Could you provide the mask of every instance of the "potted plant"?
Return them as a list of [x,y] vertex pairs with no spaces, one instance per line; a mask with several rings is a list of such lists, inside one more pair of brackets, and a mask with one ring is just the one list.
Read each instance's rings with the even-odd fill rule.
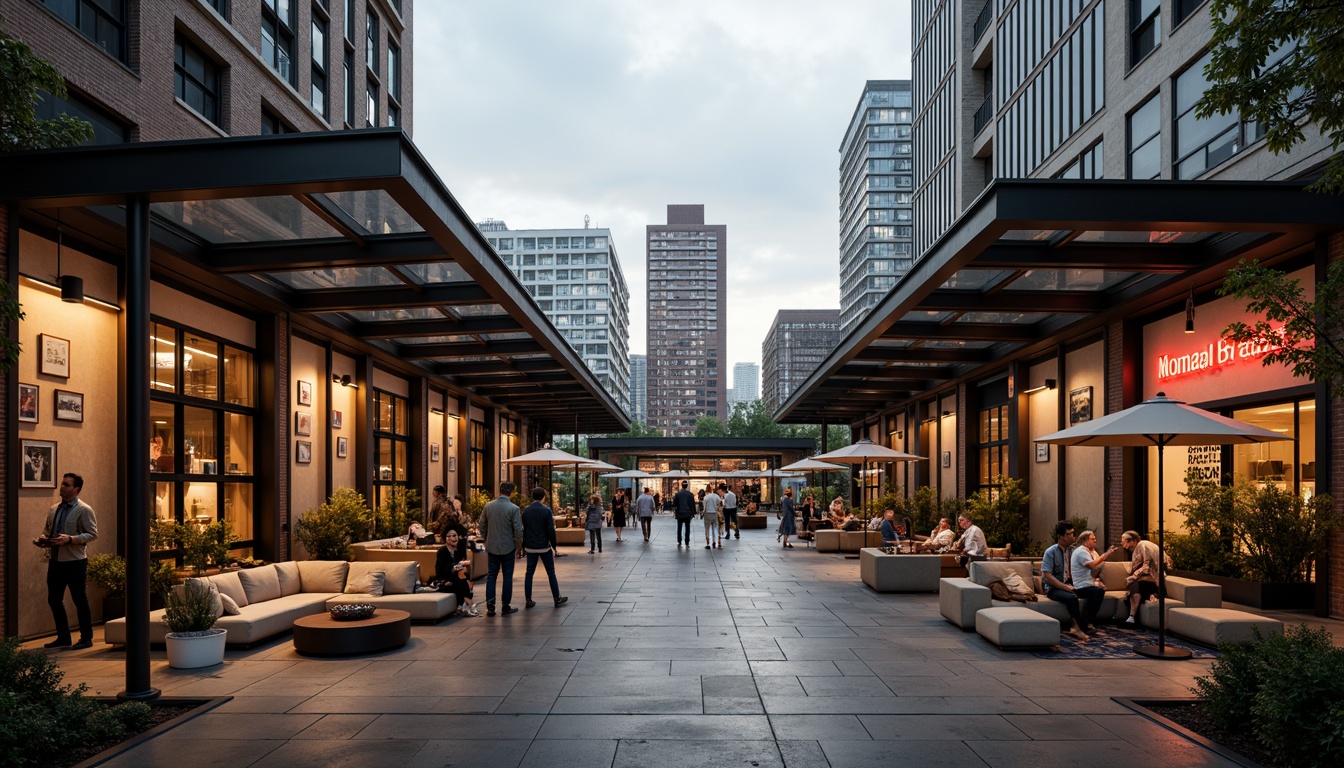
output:
[[126,563],[124,559],[118,555],[101,553],[88,556],[87,581],[103,590],[102,605],[102,616],[105,621],[125,616]]
[[349,560],[352,556],[351,545],[369,533],[373,518],[373,514],[362,495],[350,488],[338,488],[325,503],[316,509],[306,511],[296,522],[295,534],[310,559],[327,560]]
[[179,589],[171,589],[164,595],[165,603],[164,624],[168,631],[164,638],[170,667],[189,669],[222,664],[227,634],[226,630],[213,628],[220,614],[214,605],[209,585],[203,579],[188,579]]

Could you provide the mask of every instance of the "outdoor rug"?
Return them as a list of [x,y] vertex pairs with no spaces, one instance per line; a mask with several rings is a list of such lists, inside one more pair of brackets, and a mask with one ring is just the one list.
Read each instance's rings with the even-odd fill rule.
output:
[[[1157,633],[1143,628],[1131,628],[1108,626],[1103,629],[1105,636],[1092,636],[1088,642],[1081,643],[1068,635],[1061,635],[1058,649],[1031,651],[1032,655],[1042,658],[1083,659],[1143,659],[1133,650],[1136,645],[1157,644]],[[1175,638],[1168,633],[1166,642],[1168,646],[1190,650],[1195,658],[1218,658],[1217,651]]]

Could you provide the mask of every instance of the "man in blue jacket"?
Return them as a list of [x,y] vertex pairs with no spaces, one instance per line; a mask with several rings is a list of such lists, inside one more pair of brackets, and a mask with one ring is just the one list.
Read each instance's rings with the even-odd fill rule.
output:
[[688,490],[689,481],[683,480],[681,484],[681,489],[673,496],[673,510],[677,525],[677,536],[678,548],[684,542],[688,548],[690,544],[691,522],[696,513],[697,500],[694,494]]
[[541,486],[533,487],[531,495],[534,502],[521,511],[523,530],[523,545],[526,556],[525,587],[525,608],[530,609],[536,606],[532,596],[533,578],[539,559],[547,573],[550,588],[556,608],[567,602],[568,598],[560,595],[554,564],[554,550],[557,544],[553,513],[552,509],[543,503],[547,493]]

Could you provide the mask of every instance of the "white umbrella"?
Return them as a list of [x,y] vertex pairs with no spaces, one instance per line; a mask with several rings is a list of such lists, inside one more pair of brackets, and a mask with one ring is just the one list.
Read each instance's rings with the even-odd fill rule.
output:
[[660,478],[688,478],[689,474],[683,470],[668,470],[670,471],[659,473],[655,473],[649,476]]
[[[926,458],[884,447],[866,438],[852,444],[830,452],[811,457],[819,461],[861,465],[864,473],[866,473],[868,461],[873,461],[878,463],[926,460]],[[864,509],[867,482],[863,480],[864,475],[860,474],[861,497],[860,502],[860,510]]]
[[[825,472],[841,470],[848,470],[846,466],[840,464],[818,460],[814,458],[806,458],[781,467],[782,470],[800,470],[814,473],[818,471]],[[826,487],[823,483],[823,510],[829,502],[827,496],[828,492]]]
[[[577,463],[585,463],[589,461],[587,458],[553,448],[549,443],[542,449],[504,460],[500,463],[511,466],[546,466],[548,470],[547,480],[549,484],[553,468],[559,466],[570,468]],[[576,497],[575,501],[577,509],[577,472],[576,475]],[[561,500],[557,498],[557,509]]]
[[598,476],[602,479],[638,479],[652,477],[653,475],[638,469],[631,469],[605,474]]
[[1191,653],[1183,649],[1165,647],[1165,583],[1163,453],[1167,445],[1197,446],[1259,443],[1292,439],[1284,435],[1193,407],[1159,392],[1156,396],[1130,408],[1039,438],[1035,442],[1069,446],[1131,447],[1158,447],[1158,495],[1159,599],[1159,637],[1157,646],[1138,646],[1134,650],[1141,655],[1155,658],[1174,659],[1190,658]]

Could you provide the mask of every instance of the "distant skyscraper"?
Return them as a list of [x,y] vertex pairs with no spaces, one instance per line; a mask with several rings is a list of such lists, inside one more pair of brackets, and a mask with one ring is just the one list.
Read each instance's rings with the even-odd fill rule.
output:
[[734,385],[730,392],[728,399],[731,406],[740,403],[749,403],[760,398],[760,369],[757,363],[735,363],[733,377]]
[[834,350],[842,338],[839,309],[818,309],[814,310],[779,310],[762,346],[762,357],[764,369],[763,397],[767,411],[773,413],[790,397],[796,387],[807,379],[822,361]]
[[609,230],[600,228],[525,230],[509,230],[504,222],[492,219],[476,224],[543,311],[618,403],[627,408],[631,403],[629,349],[629,292]]
[[686,436],[693,433],[696,420],[702,416],[728,417],[726,362],[726,306],[720,299],[722,287],[726,284],[726,225],[705,225],[703,205],[668,205],[666,225],[647,225],[648,424],[669,436]]
[[648,415],[647,408],[647,391],[648,357],[643,354],[631,354],[630,359],[630,413],[634,422],[647,424]]
[[839,191],[840,253],[840,319],[845,333],[866,315],[911,267],[913,257],[912,206],[912,139],[911,82],[907,80],[868,80],[840,147]]

